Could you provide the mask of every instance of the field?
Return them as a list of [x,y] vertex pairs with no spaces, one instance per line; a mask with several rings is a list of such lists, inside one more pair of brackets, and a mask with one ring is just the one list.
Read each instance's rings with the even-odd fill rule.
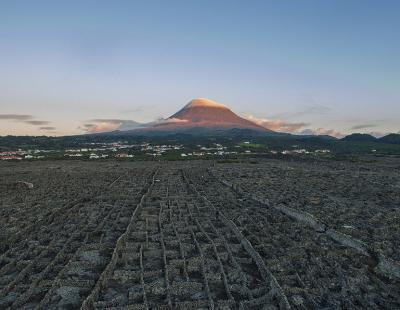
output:
[[272,160],[260,159],[242,162],[188,161],[184,162],[64,161],[0,162],[0,309],[291,309],[400,309],[400,159],[383,158],[356,162],[311,160]]

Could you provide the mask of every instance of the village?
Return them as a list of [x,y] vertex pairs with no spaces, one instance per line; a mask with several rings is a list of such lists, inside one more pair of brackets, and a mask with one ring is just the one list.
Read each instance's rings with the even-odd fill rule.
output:
[[263,145],[253,144],[249,141],[245,141],[234,145],[223,145],[217,142],[207,146],[202,145],[190,146],[179,144],[158,144],[145,142],[137,144],[133,144],[121,141],[107,143],[87,143],[79,147],[60,149],[42,149],[38,148],[30,149],[20,149],[0,152],[0,160],[13,160],[17,161],[24,160],[67,159],[85,159],[89,160],[112,159],[121,159],[142,160],[158,158],[173,159],[180,159],[184,160],[189,159],[204,158],[214,158],[235,157],[243,155],[251,156],[252,155],[307,155],[329,154],[330,150],[326,149],[314,150],[308,150],[304,148],[300,148],[296,145],[292,145],[291,149],[275,150]]

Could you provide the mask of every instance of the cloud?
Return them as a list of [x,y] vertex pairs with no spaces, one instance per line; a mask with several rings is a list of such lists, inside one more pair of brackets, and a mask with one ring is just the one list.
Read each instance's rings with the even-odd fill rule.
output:
[[310,125],[309,123],[301,122],[289,122],[282,120],[278,120],[260,119],[250,115],[245,117],[247,119],[261,126],[274,131],[281,132],[296,134],[305,135],[329,135],[335,137],[342,137],[345,135],[338,131],[332,129],[318,128],[316,129],[304,128]]
[[105,123],[116,124],[120,124],[126,121],[127,120],[119,119],[94,119],[90,120],[91,122],[98,123]]
[[304,106],[303,108],[297,111],[292,112],[280,113],[273,115],[273,118],[287,118],[285,119],[291,118],[295,118],[300,116],[315,115],[325,115],[331,112],[332,110],[330,107],[319,104],[312,104],[310,105]]
[[160,118],[155,121],[147,123],[139,123],[132,120],[116,119],[94,119],[90,120],[90,123],[86,123],[77,129],[82,130],[88,133],[97,133],[113,131],[118,130],[130,130],[152,126],[163,125],[161,124],[178,123],[184,123],[188,121],[184,119],[174,118],[163,119],[165,118]]
[[328,135],[339,138],[344,136],[344,134],[338,131],[333,130],[333,129],[318,128],[316,129],[305,129],[298,134],[305,135]]
[[33,116],[32,115],[18,114],[0,114],[0,119],[6,120],[23,121],[28,120],[33,118]]
[[5,120],[9,120],[17,122],[20,122],[36,126],[41,126],[46,125],[52,123],[49,121],[35,120],[33,115],[21,114],[0,114],[0,121],[1,119]]
[[129,109],[130,110],[125,110],[121,111],[122,114],[133,113],[140,113],[146,111],[155,109],[158,106],[156,105],[140,105],[135,108]]
[[139,128],[144,126],[145,125],[139,123],[132,120],[118,119],[93,119],[88,123],[83,124],[83,128],[78,128],[88,133],[96,133],[112,131],[117,130],[129,130]]
[[281,120],[277,120],[263,119],[257,118],[251,115],[249,115],[245,117],[246,119],[255,123],[265,128],[275,131],[279,132],[294,133],[298,132],[301,129],[309,125],[308,123],[300,122],[288,122]]
[[377,138],[379,138],[384,136],[388,134],[387,132],[376,131],[373,131],[366,133],[369,134]]
[[377,127],[377,125],[375,124],[359,124],[361,125],[356,125],[352,127],[351,126],[351,130],[365,129],[370,128]]
[[160,118],[154,122],[150,123],[153,125],[163,124],[176,123],[185,123],[189,121],[185,119],[174,118],[170,118],[164,119],[165,118]]
[[117,119],[94,119],[90,120],[90,123],[83,124],[83,128],[77,128],[85,131],[88,133],[96,133],[112,131],[117,130],[130,130],[152,126],[163,125],[161,124],[178,123],[183,123],[188,122],[188,120],[176,118],[170,118],[166,119],[160,118],[152,122],[146,123],[139,123],[135,121],[131,120]]
[[82,130],[88,133],[96,133],[112,131],[116,130],[119,126],[119,124],[103,122],[102,123],[90,124],[84,124],[82,129]]
[[326,114],[330,112],[331,110],[331,108],[323,105],[318,104],[314,104],[312,105],[306,106],[303,110],[293,113],[296,116],[308,115],[312,114],[313,115],[318,114],[318,115],[322,114]]
[[33,120],[26,120],[28,121],[23,121],[26,123],[37,126],[50,124],[52,122],[47,121]]
[[[368,129],[378,127],[378,125],[376,124],[359,124],[361,125],[356,125],[350,128],[352,130],[357,130]],[[377,138],[383,137],[384,136],[388,134],[387,132],[383,132],[378,130],[372,130],[367,132],[365,131],[361,132],[363,133],[371,135]]]
[[46,126],[38,128],[41,130],[50,131],[56,130],[55,129],[57,128],[50,126]]

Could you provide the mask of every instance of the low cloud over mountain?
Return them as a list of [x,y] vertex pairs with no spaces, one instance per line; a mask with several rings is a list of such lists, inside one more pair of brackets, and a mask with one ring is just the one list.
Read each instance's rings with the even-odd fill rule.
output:
[[297,134],[304,135],[329,135],[335,137],[342,137],[345,135],[340,132],[335,130],[322,128],[313,129],[307,128],[312,124],[303,122],[289,122],[282,120],[274,120],[259,118],[250,115],[245,118],[259,125],[269,129],[277,132]]
[[83,127],[79,128],[88,133],[94,133],[107,132],[117,130],[130,130],[142,127],[144,125],[143,124],[136,122],[132,120],[118,119],[92,119],[87,123],[83,125]]
[[305,129],[300,132],[299,133],[299,134],[304,135],[327,135],[332,136],[338,138],[340,138],[346,136],[342,133],[338,131],[332,129],[318,128],[316,129]]
[[298,132],[301,129],[309,125],[308,123],[304,123],[300,122],[299,123],[293,122],[294,123],[288,122],[286,122],[282,120],[274,120],[259,118],[254,117],[256,116],[249,115],[245,118],[261,126],[271,130],[279,132],[294,133]]

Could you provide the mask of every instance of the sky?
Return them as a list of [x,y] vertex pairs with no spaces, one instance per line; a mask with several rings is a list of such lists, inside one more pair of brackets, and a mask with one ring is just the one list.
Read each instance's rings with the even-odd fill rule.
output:
[[0,135],[68,135],[128,126],[134,122],[149,122],[172,115],[193,98],[205,97],[225,104],[238,114],[272,129],[300,134],[329,134],[339,136],[353,132],[372,133],[377,136],[400,131],[400,1],[339,0],[333,1],[256,1],[189,0],[149,1],[73,1],[26,1],[0,0]]

